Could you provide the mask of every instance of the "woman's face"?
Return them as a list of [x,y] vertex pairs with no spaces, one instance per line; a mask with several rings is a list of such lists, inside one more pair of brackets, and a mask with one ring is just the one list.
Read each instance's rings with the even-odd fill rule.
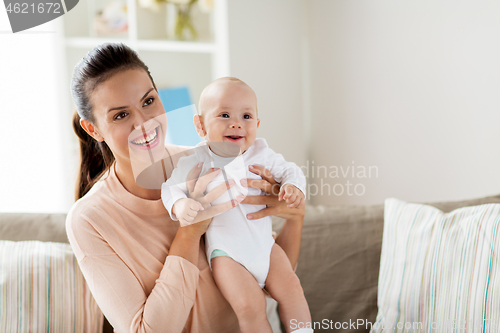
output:
[[94,116],[96,130],[112,151],[117,163],[131,163],[131,158],[152,158],[154,153],[162,155],[164,151],[164,141],[166,129],[166,115],[161,101],[146,71],[139,69],[122,70],[97,86],[90,98]]

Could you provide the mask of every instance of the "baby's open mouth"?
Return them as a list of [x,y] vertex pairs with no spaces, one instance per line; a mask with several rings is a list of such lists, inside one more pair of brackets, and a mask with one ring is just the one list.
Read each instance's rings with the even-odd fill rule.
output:
[[225,137],[233,141],[237,141],[243,138],[243,136],[231,135],[232,136],[227,136]]
[[132,143],[132,144],[141,146],[145,146],[150,145],[157,139],[158,135],[158,127],[156,127],[156,128],[150,131],[146,134],[146,137],[144,137],[145,135],[144,134],[142,135],[138,138],[130,142]]

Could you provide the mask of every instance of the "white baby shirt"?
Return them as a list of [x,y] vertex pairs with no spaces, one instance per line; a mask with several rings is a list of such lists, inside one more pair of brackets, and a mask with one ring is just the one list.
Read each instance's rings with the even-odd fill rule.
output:
[[[210,191],[227,180],[234,179],[236,184],[212,203],[214,205],[224,203],[234,199],[239,195],[248,196],[255,196],[264,194],[261,190],[241,185],[240,180],[245,178],[256,179],[262,178],[248,170],[248,165],[259,165],[268,169],[278,183],[295,185],[305,194],[306,180],[303,173],[299,167],[293,163],[285,161],[282,155],[276,153],[269,148],[265,139],[258,138],[246,152],[234,158],[224,158],[214,154],[209,148],[207,142],[202,142],[193,148],[191,155],[180,158],[171,176],[162,186],[161,196],[164,204],[173,220],[178,220],[172,212],[173,205],[177,200],[187,197],[186,179],[189,173],[198,163],[203,162],[202,175],[210,168],[220,168],[221,172],[207,185],[206,193]],[[262,289],[265,283],[269,269],[271,249],[274,243],[272,235],[272,221],[270,216],[256,220],[247,220],[246,215],[261,210],[267,206],[263,205],[240,204],[235,207],[214,217],[205,234],[206,254],[208,259],[214,249],[224,250],[230,257],[244,266],[255,277]],[[211,260],[209,264],[211,269]]]

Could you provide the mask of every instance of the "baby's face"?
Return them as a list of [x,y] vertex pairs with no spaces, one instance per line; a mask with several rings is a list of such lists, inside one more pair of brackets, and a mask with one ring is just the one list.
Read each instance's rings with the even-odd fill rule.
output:
[[260,121],[257,117],[257,103],[255,94],[252,89],[245,85],[237,82],[225,82],[215,87],[208,97],[203,101],[203,108],[201,118],[208,142],[231,142],[237,144],[240,148],[240,152],[243,153],[253,144],[256,138],[256,134]]

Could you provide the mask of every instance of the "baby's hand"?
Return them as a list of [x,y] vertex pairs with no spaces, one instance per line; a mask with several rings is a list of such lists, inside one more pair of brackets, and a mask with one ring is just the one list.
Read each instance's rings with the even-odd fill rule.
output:
[[191,224],[197,215],[199,210],[204,210],[201,203],[195,200],[188,198],[183,198],[185,199],[180,199],[175,202],[173,206],[172,211],[178,219],[180,223],[181,227],[186,226]]
[[296,208],[301,206],[304,201],[304,194],[298,188],[293,185],[289,184],[286,184],[281,187],[278,198],[279,201],[285,200],[287,204],[287,207],[292,208]]

